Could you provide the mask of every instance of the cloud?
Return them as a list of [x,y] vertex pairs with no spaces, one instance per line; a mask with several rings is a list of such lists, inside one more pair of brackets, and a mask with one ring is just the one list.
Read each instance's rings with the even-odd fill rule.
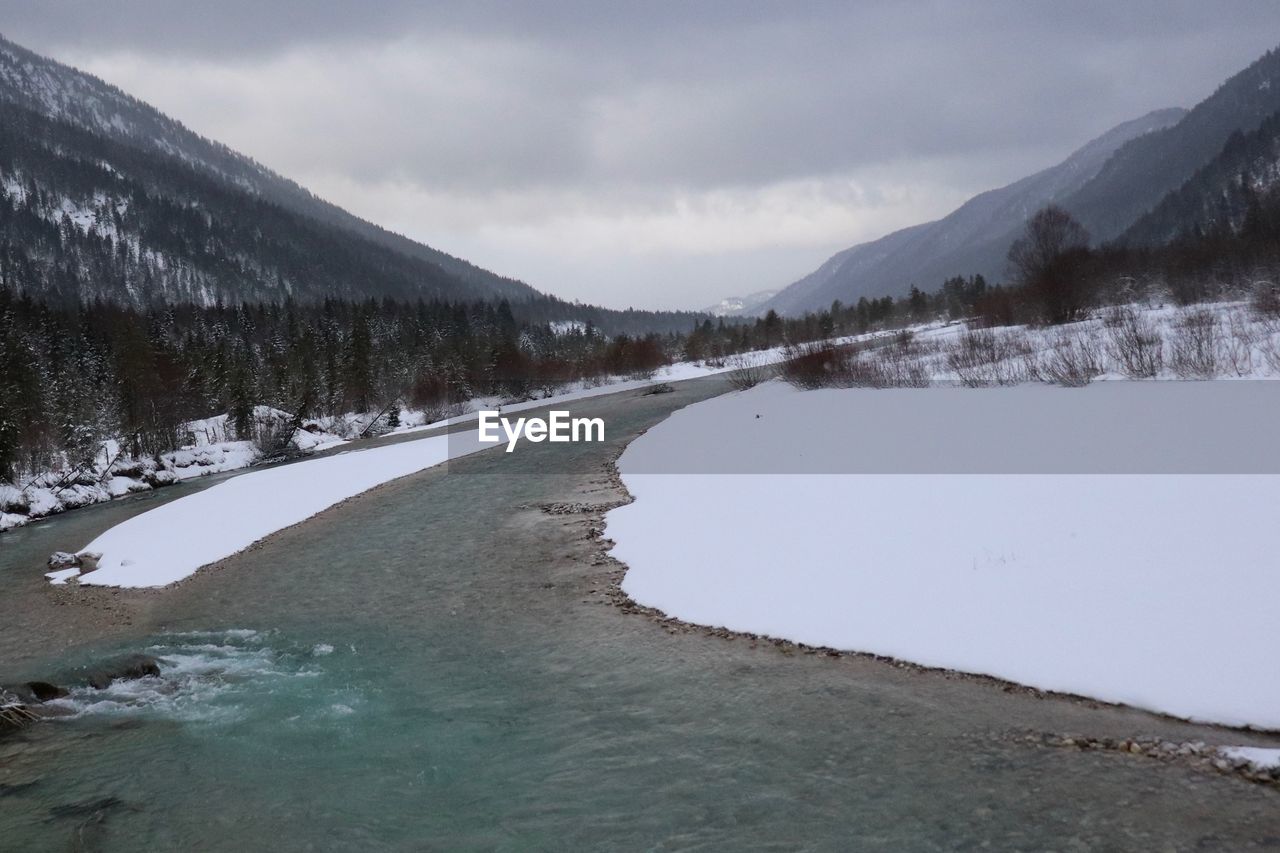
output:
[[[832,251],[947,211],[966,196],[1049,165],[1113,125],[1158,107],[1192,104],[1280,39],[1270,3],[1092,2],[890,3],[516,3],[310,2],[183,4],[144,0],[115,3],[109,11],[75,0],[53,5],[0,1],[8,36],[93,72],[368,218],[560,294],[612,304],[700,306],[724,295],[786,284]],[[635,288],[660,277],[670,285]]]

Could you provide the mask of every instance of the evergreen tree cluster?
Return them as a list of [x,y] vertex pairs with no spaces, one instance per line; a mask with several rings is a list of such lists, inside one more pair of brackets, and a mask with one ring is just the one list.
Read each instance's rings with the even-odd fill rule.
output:
[[104,438],[118,438],[133,455],[156,455],[190,442],[182,427],[185,422],[226,412],[237,436],[248,439],[255,405],[269,405],[305,419],[351,412],[389,411],[400,405],[438,411],[481,394],[517,398],[606,374],[646,376],[680,350],[676,336],[605,336],[589,324],[555,332],[550,325],[518,320],[509,303],[471,303],[326,300],[318,304],[262,303],[207,307],[185,304],[143,310],[102,302],[80,307],[49,303],[0,288],[0,479],[92,458]]

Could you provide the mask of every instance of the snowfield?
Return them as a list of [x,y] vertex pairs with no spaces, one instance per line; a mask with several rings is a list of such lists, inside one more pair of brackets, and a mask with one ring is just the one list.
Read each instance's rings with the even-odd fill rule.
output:
[[1048,387],[798,390],[777,381],[689,406],[634,441],[618,462],[634,501],[606,516],[615,556],[629,566],[622,589],[633,598],[683,620],[993,676],[1044,689],[1094,697],[1202,721],[1280,729],[1280,681],[1274,659],[1275,602],[1280,599],[1280,443],[1274,440],[1280,396],[1276,383],[1098,383],[1076,390]]

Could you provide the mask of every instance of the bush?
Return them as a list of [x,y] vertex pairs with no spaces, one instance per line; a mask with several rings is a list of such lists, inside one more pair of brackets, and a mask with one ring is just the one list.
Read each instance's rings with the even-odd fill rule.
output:
[[760,353],[744,353],[730,358],[728,362],[732,367],[728,374],[729,381],[733,388],[740,391],[745,391],[769,379],[774,375],[775,369],[773,365],[766,362]]
[[851,374],[851,363],[854,357],[853,347],[837,346],[827,342],[816,342],[787,347],[779,370],[782,378],[797,388],[812,389],[832,386]]
[[1197,309],[1184,312],[1175,325],[1171,347],[1170,360],[1171,366],[1178,377],[1185,379],[1211,379],[1219,374],[1219,348],[1221,335],[1218,317],[1211,310]]
[[1147,379],[1156,377],[1163,367],[1164,357],[1163,338],[1154,324],[1130,307],[1123,306],[1112,310],[1103,318],[1108,337],[1105,350],[1109,358],[1116,363],[1124,374],[1130,379]]
[[1280,322],[1270,321],[1265,325],[1261,336],[1260,347],[1262,355],[1272,375],[1280,375]]
[[1048,353],[1040,362],[1038,371],[1039,377],[1045,381],[1068,387],[1081,387],[1088,384],[1103,371],[1101,351],[1096,340],[1092,335],[1078,334],[1061,334]]
[[921,356],[928,349],[937,349],[937,344],[923,345],[908,333],[895,336],[894,342],[879,351],[876,366],[877,372],[876,383],[870,387],[927,387],[930,383],[931,375]]
[[1001,335],[988,328],[968,329],[959,337],[947,354],[947,364],[965,387],[982,387],[1014,384],[1026,380],[1027,374],[1019,360],[1030,348],[1025,336]]
[[1226,368],[1239,377],[1249,376],[1253,373],[1255,344],[1259,343],[1260,333],[1242,312],[1233,311],[1227,315],[1228,334],[1221,338],[1220,357]]

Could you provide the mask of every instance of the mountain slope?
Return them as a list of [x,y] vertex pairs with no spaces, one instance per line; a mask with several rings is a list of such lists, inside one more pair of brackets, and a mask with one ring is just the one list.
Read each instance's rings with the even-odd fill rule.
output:
[[[150,261],[151,271],[122,291],[119,278],[140,272],[121,263],[107,279],[115,284],[92,285],[81,294],[134,302],[185,299],[313,297],[334,293],[376,296],[522,299],[538,295],[533,289],[361,220],[248,158],[196,134],[142,102],[99,80],[0,39],[0,108],[5,128],[0,188],[10,208],[9,220],[37,218],[62,228],[62,212],[80,232],[76,252],[83,256],[87,245],[109,239],[113,253],[123,244]],[[214,232],[214,244],[195,247],[192,234],[162,247],[152,245],[161,201],[176,209],[201,210],[206,226]],[[6,237],[6,252],[47,271],[56,262],[49,239],[26,245]],[[44,288],[65,295],[71,288],[68,267],[103,266],[101,259],[80,256]],[[292,228],[306,232],[300,243],[325,246],[321,255],[284,257]],[[146,207],[139,200],[155,204],[154,215],[135,222],[125,211]],[[281,251],[271,262],[256,256],[262,241]],[[328,279],[342,273],[342,285],[315,275],[322,264],[333,264]],[[107,215],[108,207],[117,211],[109,226],[90,211]],[[236,220],[250,210],[253,222]],[[45,250],[43,256],[30,256],[38,246]],[[258,240],[256,227],[270,235]],[[162,230],[174,238],[176,226]]]
[[944,218],[891,233],[883,238],[856,246],[835,255],[814,272],[791,285],[763,307],[790,314],[826,307],[836,298],[848,303],[863,296],[904,295],[913,283],[931,291],[952,275],[980,273],[994,279],[1003,273],[1008,246],[1029,215],[1046,204],[1064,199],[1086,185],[1121,146],[1133,139],[1177,123],[1187,113],[1180,109],[1165,109],[1122,124],[1084,145],[1061,163],[1002,188],[981,193]]
[[1158,245],[1195,230],[1206,232],[1218,229],[1239,230],[1260,197],[1280,190],[1280,113],[1275,113],[1252,132],[1233,134],[1219,154],[1178,189],[1170,193],[1123,234],[1123,241],[1137,245]]
[[1133,140],[1117,151],[1095,178],[1064,202],[1064,206],[1083,223],[1097,243],[1115,238],[1217,156],[1234,133],[1249,133],[1280,109],[1280,51],[1274,49],[1220,86],[1212,95],[1194,107],[1182,121],[1167,129]]
[[778,290],[764,290],[741,296],[726,297],[716,304],[703,309],[703,311],[717,317],[748,316],[754,313],[761,306],[777,294]]

